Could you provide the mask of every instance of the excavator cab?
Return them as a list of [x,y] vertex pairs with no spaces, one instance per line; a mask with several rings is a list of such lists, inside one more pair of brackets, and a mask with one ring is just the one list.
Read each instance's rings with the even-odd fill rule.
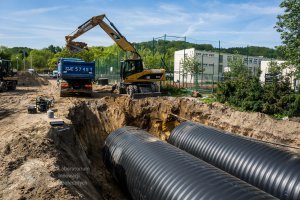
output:
[[127,77],[138,73],[143,72],[143,63],[141,59],[128,59],[130,60],[125,60],[121,61],[121,67],[120,74],[121,80],[123,80],[127,78]]

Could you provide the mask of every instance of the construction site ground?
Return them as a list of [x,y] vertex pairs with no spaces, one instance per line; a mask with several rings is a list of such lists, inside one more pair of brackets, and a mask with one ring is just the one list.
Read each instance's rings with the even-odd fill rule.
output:
[[[259,113],[241,112],[219,103],[205,104],[199,98],[183,97],[157,97],[133,100],[125,96],[110,94],[110,86],[95,86],[93,97],[74,96],[59,98],[55,79],[48,79],[23,73],[19,78],[19,84],[16,91],[0,93],[0,199],[125,199],[129,199],[114,180],[112,176],[106,169],[102,160],[102,148],[106,136],[114,130],[125,125],[137,126],[164,140],[168,138],[171,130],[182,121],[191,120],[215,127],[247,137],[290,146],[300,147],[300,122],[277,120],[264,114]],[[46,113],[28,114],[27,109],[28,104],[35,104],[36,96],[46,96],[55,98],[54,105],[55,117],[64,121],[66,125],[51,127]],[[282,147],[293,151],[300,152],[297,148]]]

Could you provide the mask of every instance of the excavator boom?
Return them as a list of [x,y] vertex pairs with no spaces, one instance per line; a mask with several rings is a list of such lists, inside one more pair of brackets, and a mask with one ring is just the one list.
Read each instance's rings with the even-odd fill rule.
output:
[[[81,25],[71,34],[65,37],[66,41],[66,46],[70,49],[74,51],[80,51],[81,49],[85,49],[87,48],[87,44],[82,42],[74,42],[75,39],[82,35],[96,26],[99,25],[109,36],[123,51],[130,52],[132,53],[132,58],[135,59],[141,58],[134,46],[129,42],[127,40],[118,30],[110,20],[103,14],[104,15],[95,16],[90,19]],[[110,26],[103,20],[105,19],[109,22]]]

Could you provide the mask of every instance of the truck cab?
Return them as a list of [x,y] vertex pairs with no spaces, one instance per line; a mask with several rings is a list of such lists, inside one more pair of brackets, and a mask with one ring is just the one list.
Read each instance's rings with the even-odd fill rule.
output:
[[0,59],[0,92],[3,92],[9,90],[16,90],[17,82],[18,84],[18,79],[16,75],[16,73],[12,68],[11,61],[9,60]]
[[54,70],[52,73],[52,78],[55,79],[57,78],[58,74],[58,70]]

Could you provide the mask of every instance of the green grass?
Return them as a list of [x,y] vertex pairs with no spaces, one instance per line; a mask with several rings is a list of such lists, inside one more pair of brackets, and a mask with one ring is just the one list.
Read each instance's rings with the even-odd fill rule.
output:
[[281,120],[286,117],[287,117],[287,115],[279,113],[273,115],[271,116],[275,118],[276,119]]
[[207,104],[211,104],[217,101],[216,100],[214,97],[210,96],[211,97],[201,98],[201,101]]

